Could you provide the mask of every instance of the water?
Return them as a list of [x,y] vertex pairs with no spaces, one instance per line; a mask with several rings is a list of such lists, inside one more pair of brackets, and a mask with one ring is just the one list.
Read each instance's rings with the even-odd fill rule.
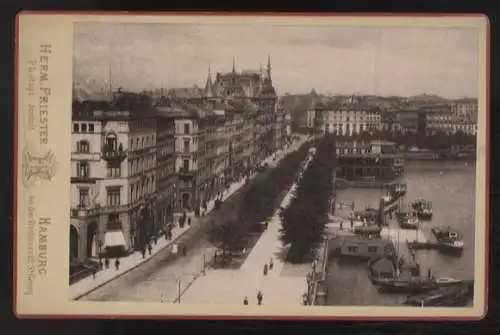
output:
[[[467,279],[472,279],[474,274],[474,229],[475,207],[475,164],[471,162],[435,162],[413,161],[406,163],[406,180],[408,187],[406,202],[409,203],[418,197],[431,201],[433,205],[433,219],[425,229],[442,226],[450,226],[462,232],[465,245],[464,251],[461,257],[447,256],[442,254],[435,250],[418,250],[417,257],[425,267],[432,267],[435,277],[451,277]],[[375,286],[369,281],[366,270],[366,263],[354,264],[350,263],[342,264],[335,259],[331,259],[328,268],[328,305],[348,305],[365,306],[382,305],[386,306],[399,305],[405,300],[405,295],[380,294]],[[361,210],[367,205],[377,208],[379,199],[383,194],[380,189],[346,189],[339,192],[337,196],[340,201],[355,201],[357,208]]]

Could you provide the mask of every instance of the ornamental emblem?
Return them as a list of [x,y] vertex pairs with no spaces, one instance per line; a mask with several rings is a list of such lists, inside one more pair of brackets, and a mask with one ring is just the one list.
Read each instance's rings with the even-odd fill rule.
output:
[[23,150],[22,161],[22,170],[23,182],[26,188],[29,188],[38,182],[43,181],[51,181],[56,174],[58,165],[55,156],[51,150],[48,151],[44,154],[35,154],[29,151],[27,147]]

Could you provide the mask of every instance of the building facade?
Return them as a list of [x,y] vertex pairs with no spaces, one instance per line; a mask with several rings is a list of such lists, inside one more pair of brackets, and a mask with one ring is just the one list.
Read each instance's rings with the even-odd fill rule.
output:
[[352,136],[366,132],[375,132],[379,130],[381,123],[381,113],[379,109],[371,107],[358,100],[356,97],[352,97],[342,102],[335,101],[315,103],[314,109],[314,121],[316,132],[320,134],[331,133],[343,136]]
[[153,203],[156,192],[155,180],[156,170],[156,121],[150,101],[147,96],[119,92],[113,95],[112,101],[86,102],[75,102],[73,106],[71,181],[70,246],[72,259],[80,262],[117,248],[126,253],[139,246],[142,239],[152,227],[149,220],[140,220],[139,211]]
[[473,99],[466,98],[464,99],[459,99],[451,103],[451,112],[454,118],[458,122],[464,122],[477,123],[478,107],[478,99]]

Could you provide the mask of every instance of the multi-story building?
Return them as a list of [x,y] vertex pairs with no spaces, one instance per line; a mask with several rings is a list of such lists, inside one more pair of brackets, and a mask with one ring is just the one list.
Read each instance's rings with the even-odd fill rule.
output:
[[379,129],[384,132],[398,132],[401,130],[398,110],[391,108],[382,113],[381,118],[380,128]]
[[[173,216],[175,207],[177,175],[175,167],[176,166],[175,135],[175,114],[170,113],[161,108],[155,109],[157,117],[157,130],[156,139],[157,143],[156,162],[156,179],[156,221],[157,228],[164,228],[169,224],[173,222]],[[166,97],[162,95],[158,104],[161,106],[166,104]]]
[[454,131],[453,127],[454,121],[452,114],[451,107],[448,103],[444,105],[439,105],[426,107],[419,109],[423,114],[425,118],[425,131],[427,135],[432,135],[441,132],[448,135],[452,134]]
[[451,112],[456,122],[468,122],[477,123],[478,107],[478,100],[470,98],[466,98],[462,99],[455,100],[451,105]]
[[425,112],[419,109],[412,109],[408,108],[408,109],[401,110],[398,112],[399,124],[401,132],[407,134],[424,134],[426,129],[425,122]]
[[114,94],[112,101],[82,102],[74,102],[73,107],[71,181],[71,201],[70,240],[71,258],[80,261],[96,256],[102,252],[127,252],[139,246],[152,228],[150,220],[142,220],[138,213],[154,201],[155,192],[156,158],[156,121],[150,100],[147,96],[120,92]]
[[452,130],[453,134],[460,133],[467,135],[474,135],[474,137],[477,133],[477,124],[476,122],[466,121],[454,121],[452,125]]
[[345,136],[351,136],[366,132],[372,132],[376,131],[380,128],[381,118],[381,114],[378,108],[373,108],[360,101],[355,97],[352,97],[343,102],[333,101],[330,102],[316,103],[314,107],[315,113],[315,125],[317,133],[333,133]]

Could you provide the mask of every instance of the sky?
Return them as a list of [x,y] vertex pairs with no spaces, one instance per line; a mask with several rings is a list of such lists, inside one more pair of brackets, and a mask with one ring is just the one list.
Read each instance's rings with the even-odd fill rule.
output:
[[307,93],[313,88],[319,93],[332,94],[373,94],[385,96],[411,96],[425,93],[439,95],[446,98],[477,97],[479,69],[478,59],[479,41],[479,31],[474,28],[405,28],[312,26],[214,25],[193,25],[146,23],[96,23],[75,23],[74,54],[74,79],[76,83],[94,87],[105,87],[106,80],[110,77],[114,87],[122,86],[125,90],[137,91],[146,89],[199,86],[204,88],[209,66],[212,72],[230,72],[234,58],[236,70],[258,70],[261,64],[265,67],[269,54],[271,58],[273,83],[280,95],[287,93]]

